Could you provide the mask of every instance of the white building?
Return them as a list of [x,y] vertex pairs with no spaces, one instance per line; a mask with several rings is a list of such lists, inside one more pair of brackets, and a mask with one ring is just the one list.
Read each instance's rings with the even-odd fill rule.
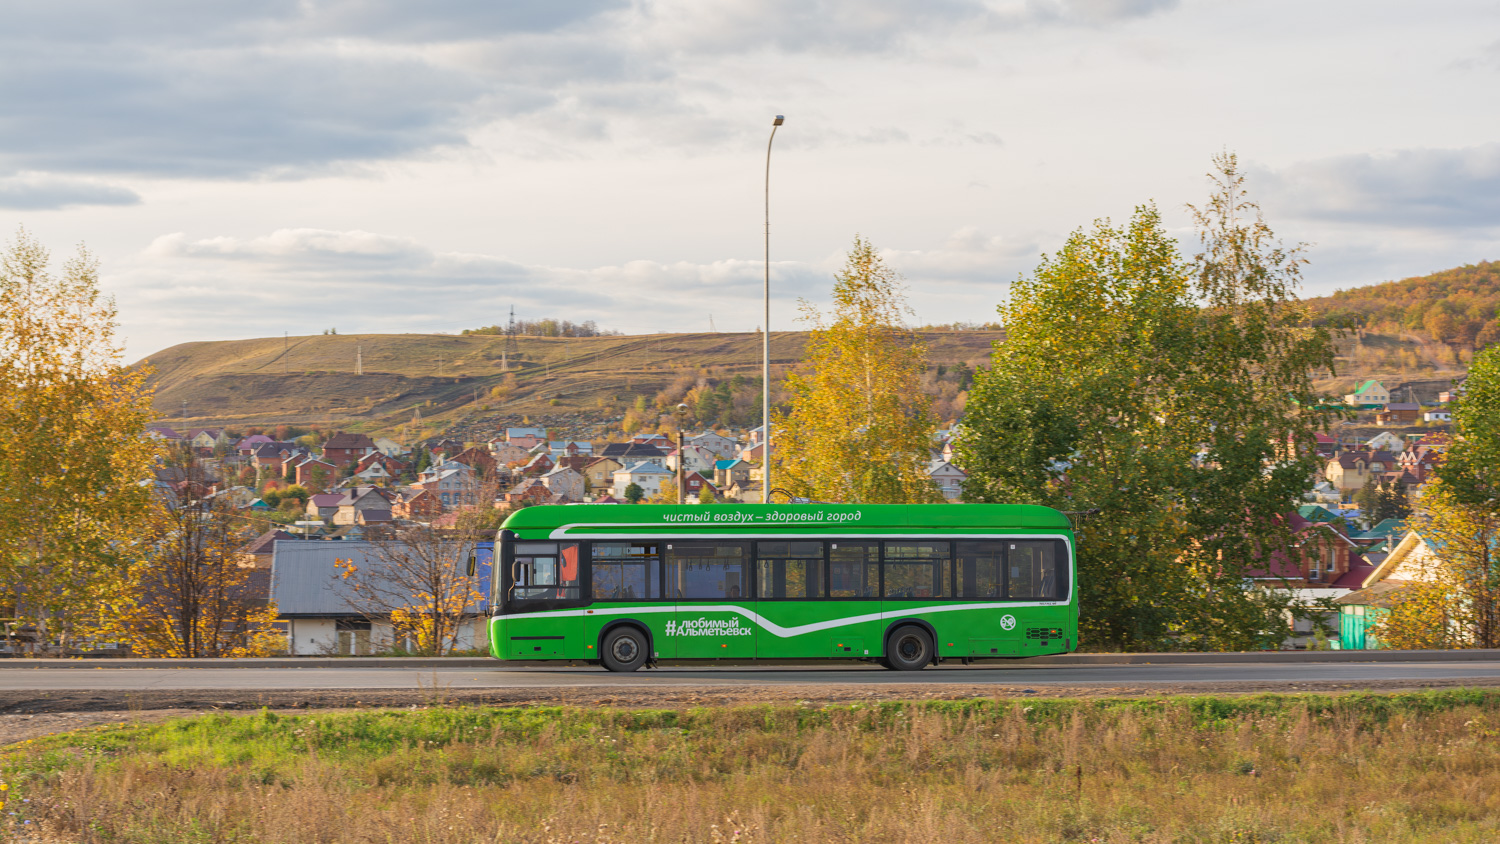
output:
[[645,497],[649,498],[660,494],[663,485],[673,481],[675,474],[653,463],[641,462],[613,473],[612,495],[624,499],[626,489],[632,482],[642,489]]
[[947,501],[958,501],[962,493],[962,485],[967,476],[967,473],[945,460],[934,460],[928,467],[927,474],[934,482]]

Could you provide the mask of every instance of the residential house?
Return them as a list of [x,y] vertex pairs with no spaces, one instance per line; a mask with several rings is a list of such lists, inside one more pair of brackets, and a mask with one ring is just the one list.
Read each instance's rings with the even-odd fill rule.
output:
[[340,467],[353,463],[378,450],[374,442],[366,435],[339,431],[322,445],[321,459],[325,462]]
[[957,501],[961,499],[963,482],[967,478],[967,473],[945,460],[936,460],[930,463],[926,471],[927,476],[932,480],[945,499],[949,501]]
[[378,521],[388,522],[392,519],[390,513],[395,495],[379,487],[371,486],[358,486],[350,489],[344,493],[332,518],[333,525],[365,524],[365,519],[360,515],[366,511],[378,511],[384,514]]
[[1381,412],[1376,415],[1376,423],[1382,425],[1405,425],[1414,424],[1420,416],[1421,408],[1419,404],[1406,402],[1393,402],[1387,404]]
[[257,497],[254,491],[248,487],[242,486],[232,486],[225,489],[215,491],[203,496],[203,500],[223,500],[228,502],[230,506],[239,509],[247,508]]
[[573,469],[559,466],[542,475],[539,480],[552,494],[571,501],[579,501],[583,499],[585,490],[584,476]]
[[295,463],[295,482],[313,492],[326,489],[338,480],[340,472],[339,467],[327,462],[306,456]]
[[440,499],[436,493],[430,490],[410,488],[396,491],[397,496],[392,502],[392,514],[394,518],[413,521],[429,521],[443,513],[443,507]]
[[513,508],[517,506],[529,506],[552,503],[557,497],[540,478],[528,478],[521,481],[506,491],[504,495],[504,500],[506,504]]
[[706,487],[716,500],[719,496],[719,491],[709,478],[698,472],[689,472],[683,479],[686,492],[684,504],[698,501]]
[[231,442],[223,429],[213,428],[192,429],[187,436],[190,445],[196,449],[204,449],[210,451],[219,445],[229,446]]
[[1397,461],[1400,468],[1414,477],[1417,483],[1424,483],[1430,478],[1433,471],[1441,461],[1442,454],[1432,447],[1417,445],[1405,450],[1398,455]]
[[1441,410],[1435,410],[1433,411],[1427,411],[1423,413],[1423,421],[1430,422],[1451,422],[1453,417],[1451,411]]
[[614,473],[624,467],[620,461],[609,457],[599,457],[589,462],[583,472],[588,481],[589,488],[596,492],[612,487]]
[[354,477],[367,482],[389,484],[399,477],[408,467],[404,461],[390,456],[380,451],[375,451],[367,455],[358,462],[355,467]]
[[543,452],[535,455],[519,469],[519,473],[531,477],[540,477],[555,468],[555,464],[549,453]]
[[751,463],[759,463],[763,461],[765,454],[765,446],[761,443],[752,443],[744,446],[741,450],[738,456],[741,460]]
[[715,462],[713,481],[718,489],[726,489],[737,483],[748,482],[749,478],[750,465],[745,461],[738,459],[723,459]]
[[1377,380],[1371,379],[1363,383],[1352,393],[1345,396],[1345,404],[1360,406],[1379,406],[1388,404],[1391,400],[1391,396],[1388,390]]
[[592,442],[572,441],[554,441],[547,444],[548,450],[555,462],[560,462],[564,457],[593,456],[593,446]]
[[[1287,549],[1274,551],[1260,563],[1247,568],[1245,576],[1268,590],[1287,591],[1296,601],[1306,607],[1312,607],[1321,599],[1335,598],[1362,587],[1377,569],[1360,554],[1360,546],[1350,537],[1343,521],[1328,509],[1307,504],[1285,518],[1295,540]],[[1313,637],[1314,624],[1329,622],[1333,619],[1289,619],[1290,646],[1307,646]]]
[[476,447],[462,450],[449,456],[445,454],[438,465],[444,465],[450,462],[457,462],[468,466],[481,476],[493,474],[497,468],[497,461],[487,449]]
[[273,529],[265,532],[238,549],[239,563],[242,567],[266,570],[271,568],[275,542],[281,540],[298,541],[298,537],[283,530]]
[[643,461],[614,472],[613,477],[612,494],[620,498],[625,498],[625,489],[632,484],[638,485],[643,491],[645,497],[649,498],[660,494],[663,484],[673,482],[675,478],[675,474],[655,463]]
[[1372,476],[1382,480],[1386,473],[1394,470],[1398,466],[1395,455],[1384,451],[1372,452],[1342,452],[1336,455],[1326,464],[1325,478],[1347,497],[1360,490]]
[[[389,564],[374,543],[347,540],[335,542],[325,541],[275,542],[269,587],[270,597],[287,632],[290,655],[368,654],[406,645],[390,623],[389,608],[364,603],[355,592],[352,580],[333,576],[337,571],[335,560],[347,560],[359,570],[357,577],[378,577],[381,569]],[[457,646],[461,649],[488,647],[487,627],[482,598],[465,609]],[[422,607],[421,597],[413,595],[407,601],[411,607]],[[474,584],[477,593],[488,594],[488,582]]]
[[517,445],[503,440],[492,440],[489,444],[491,455],[498,466],[507,466],[518,463],[523,463],[531,458],[528,450]]
[[724,489],[725,496],[728,500],[749,503],[758,503],[762,501],[762,483],[754,480],[745,480],[743,481],[736,481],[726,489]]
[[306,514],[310,519],[328,520],[333,518],[345,496],[343,493],[319,493],[310,496],[305,509]]
[[274,442],[271,437],[261,434],[256,434],[242,438],[232,449],[242,456],[249,457],[253,455],[260,446],[270,444]]
[[747,437],[750,444],[759,444],[765,438],[765,426],[761,425],[747,432]]
[[1335,602],[1340,606],[1340,636],[1342,649],[1352,650],[1380,648],[1379,641],[1369,632],[1390,609],[1393,602],[1407,585],[1429,579],[1432,575],[1430,568],[1435,561],[1436,551],[1416,531],[1407,531],[1395,547],[1356,590],[1337,598]]
[[441,438],[429,444],[428,449],[429,454],[436,460],[441,455],[453,455],[464,451],[466,447],[463,442],[449,438]]
[[701,434],[687,438],[687,444],[703,448],[713,455],[715,460],[731,458],[735,455],[738,445],[735,440],[712,431],[706,431]]
[[505,429],[505,437],[506,441],[523,449],[529,450],[538,444],[548,442],[548,433],[545,428],[535,427],[513,427]]
[[667,454],[664,460],[664,467],[675,472],[680,461],[683,465],[686,471],[713,474],[716,459],[715,454],[704,447],[689,445],[685,445],[681,451],[674,450]]
[[398,458],[406,453],[406,449],[395,441],[385,437],[377,437],[373,441],[377,450],[389,457]]
[[663,451],[664,453],[672,447],[672,439],[665,434],[661,433],[642,433],[632,437],[630,442],[639,445],[652,445]]
[[428,490],[436,494],[443,507],[447,509],[473,503],[479,485],[474,471],[464,463],[451,462],[439,467],[433,467],[424,472],[413,488]]
[[1399,454],[1406,446],[1405,439],[1392,432],[1384,431],[1377,434],[1364,443],[1362,451],[1386,451]]
[[180,441],[186,439],[183,435],[170,427],[163,425],[154,425],[146,427],[144,434],[151,439],[170,441]]
[[642,462],[648,462],[653,463],[659,467],[665,467],[666,453],[654,444],[632,443],[607,443],[598,456],[614,459],[621,463],[622,467]]

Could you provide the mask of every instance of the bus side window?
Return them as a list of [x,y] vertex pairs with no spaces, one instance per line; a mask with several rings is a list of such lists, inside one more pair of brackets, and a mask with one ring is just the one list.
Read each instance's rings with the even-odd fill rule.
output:
[[879,548],[877,543],[866,541],[839,541],[831,542],[829,553],[829,598],[874,598],[879,596]]
[[657,600],[661,598],[658,564],[658,545],[654,543],[610,543],[596,542],[593,546],[591,565],[592,595],[593,600]]
[[667,544],[665,558],[668,596],[681,600],[695,600],[740,599],[748,596],[745,589],[748,573],[746,544],[732,541],[712,542],[676,542]]
[[1014,599],[1054,599],[1058,597],[1057,542],[1050,540],[1008,542],[1007,550],[1008,584],[1007,597]]
[[944,596],[948,591],[947,578],[950,556],[949,542],[903,542],[885,542],[883,568],[884,598],[926,599]]
[[998,599],[1003,597],[1003,567],[1004,544],[998,541],[959,541],[957,545],[957,597],[973,599]]

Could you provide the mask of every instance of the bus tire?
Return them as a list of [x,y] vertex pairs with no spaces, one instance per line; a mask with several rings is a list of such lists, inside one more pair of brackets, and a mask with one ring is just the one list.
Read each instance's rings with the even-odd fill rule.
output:
[[891,669],[901,671],[916,671],[922,669],[933,660],[934,648],[930,636],[921,627],[914,625],[904,625],[894,630],[888,638],[885,661]]
[[609,631],[604,638],[601,650],[601,661],[608,670],[616,672],[633,672],[645,665],[649,656],[647,635],[640,628],[632,626],[620,626]]

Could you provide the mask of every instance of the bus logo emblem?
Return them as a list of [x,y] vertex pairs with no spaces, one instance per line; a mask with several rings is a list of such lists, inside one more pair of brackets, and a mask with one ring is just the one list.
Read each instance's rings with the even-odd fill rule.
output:
[[1016,620],[1014,616],[1007,614],[1000,619],[1000,624],[1003,629],[1007,631],[1013,630],[1016,626]]

